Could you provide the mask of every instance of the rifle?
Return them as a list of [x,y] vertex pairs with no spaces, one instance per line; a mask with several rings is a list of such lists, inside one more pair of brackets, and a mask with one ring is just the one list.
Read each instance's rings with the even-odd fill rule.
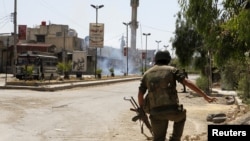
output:
[[[143,124],[145,124],[149,131],[152,135],[153,137],[153,134],[151,124],[148,119],[148,117],[144,110],[138,106],[138,105],[132,96],[131,96],[130,100],[129,98],[125,98],[124,96],[124,100],[129,101],[130,101],[132,105],[135,108],[130,108],[130,110],[135,112],[138,114],[132,118],[132,121],[137,122],[135,121],[140,120],[141,128],[141,133],[147,137],[147,139],[151,139],[151,138],[147,136],[144,132],[143,128]],[[141,122],[142,120],[142,124]]]

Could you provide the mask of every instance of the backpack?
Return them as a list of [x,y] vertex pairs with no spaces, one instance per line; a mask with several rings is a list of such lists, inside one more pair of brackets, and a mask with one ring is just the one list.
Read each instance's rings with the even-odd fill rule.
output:
[[177,105],[179,102],[178,95],[177,97],[176,83],[175,74],[174,74],[177,69],[173,67],[169,66],[155,66],[152,68],[145,74],[148,91],[148,92],[144,99],[144,108],[145,112],[150,113],[150,110],[161,107],[171,105]]

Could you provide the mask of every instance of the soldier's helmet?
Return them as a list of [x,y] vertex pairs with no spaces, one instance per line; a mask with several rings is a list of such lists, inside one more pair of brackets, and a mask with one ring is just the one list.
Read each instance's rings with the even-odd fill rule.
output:
[[155,62],[162,61],[168,62],[168,64],[171,60],[171,56],[169,52],[170,51],[164,50],[158,50],[160,51],[156,52],[155,56],[154,60],[155,58]]

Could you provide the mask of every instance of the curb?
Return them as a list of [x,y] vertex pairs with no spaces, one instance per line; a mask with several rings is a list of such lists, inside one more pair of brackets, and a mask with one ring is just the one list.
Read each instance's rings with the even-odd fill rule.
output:
[[237,96],[237,92],[236,91],[224,90],[212,88],[212,92],[214,92],[216,94],[226,96],[224,95],[231,96]]
[[25,89],[39,91],[52,91],[50,92],[56,91],[68,89],[79,87],[87,87],[91,86],[104,85],[116,83],[122,82],[133,81],[141,79],[141,77],[136,77],[132,78],[126,78],[120,79],[102,80],[87,81],[77,82],[73,82],[58,84],[43,85],[33,86],[26,86],[14,85],[10,85],[0,86],[0,89]]

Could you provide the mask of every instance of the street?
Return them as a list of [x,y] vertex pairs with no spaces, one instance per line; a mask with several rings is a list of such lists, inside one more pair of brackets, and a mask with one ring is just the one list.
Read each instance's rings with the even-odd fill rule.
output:
[[[43,92],[27,90],[13,90],[1,89],[0,109],[1,113],[0,122],[0,141],[124,141],[128,140],[139,141],[147,140],[146,137],[141,134],[140,122],[133,122],[131,118],[137,114],[129,110],[132,106],[130,102],[124,100],[124,97],[130,98],[132,95],[137,102],[137,93],[139,81],[131,81],[129,82],[125,82],[105,85],[71,89],[53,92]],[[188,117],[185,126],[183,138],[184,138],[188,135],[202,135],[206,139],[207,125],[206,116],[210,113],[228,111],[235,106],[222,104],[220,102],[210,104],[200,97],[191,96],[186,93],[179,93],[180,101],[187,110]],[[168,136],[170,136],[172,129],[172,123],[169,123]],[[147,130],[146,126],[144,126],[144,132],[150,136]],[[181,91],[182,86],[178,84],[178,91]]]
[[[40,92],[25,90],[1,90],[1,96],[0,105],[1,109],[0,128],[1,131],[0,136],[1,141],[11,140],[20,141],[45,141],[49,140],[53,141],[60,140],[104,140],[105,134],[117,128],[115,123],[119,122],[120,118],[125,114],[122,113],[130,113],[129,111],[130,103],[123,100],[123,96],[129,96],[136,95],[135,91],[137,90],[136,85],[128,85],[127,86],[128,82],[123,84],[116,84],[111,87],[110,85],[98,87],[92,87],[81,89],[76,89],[57,92]],[[126,89],[129,86],[131,89]]]

